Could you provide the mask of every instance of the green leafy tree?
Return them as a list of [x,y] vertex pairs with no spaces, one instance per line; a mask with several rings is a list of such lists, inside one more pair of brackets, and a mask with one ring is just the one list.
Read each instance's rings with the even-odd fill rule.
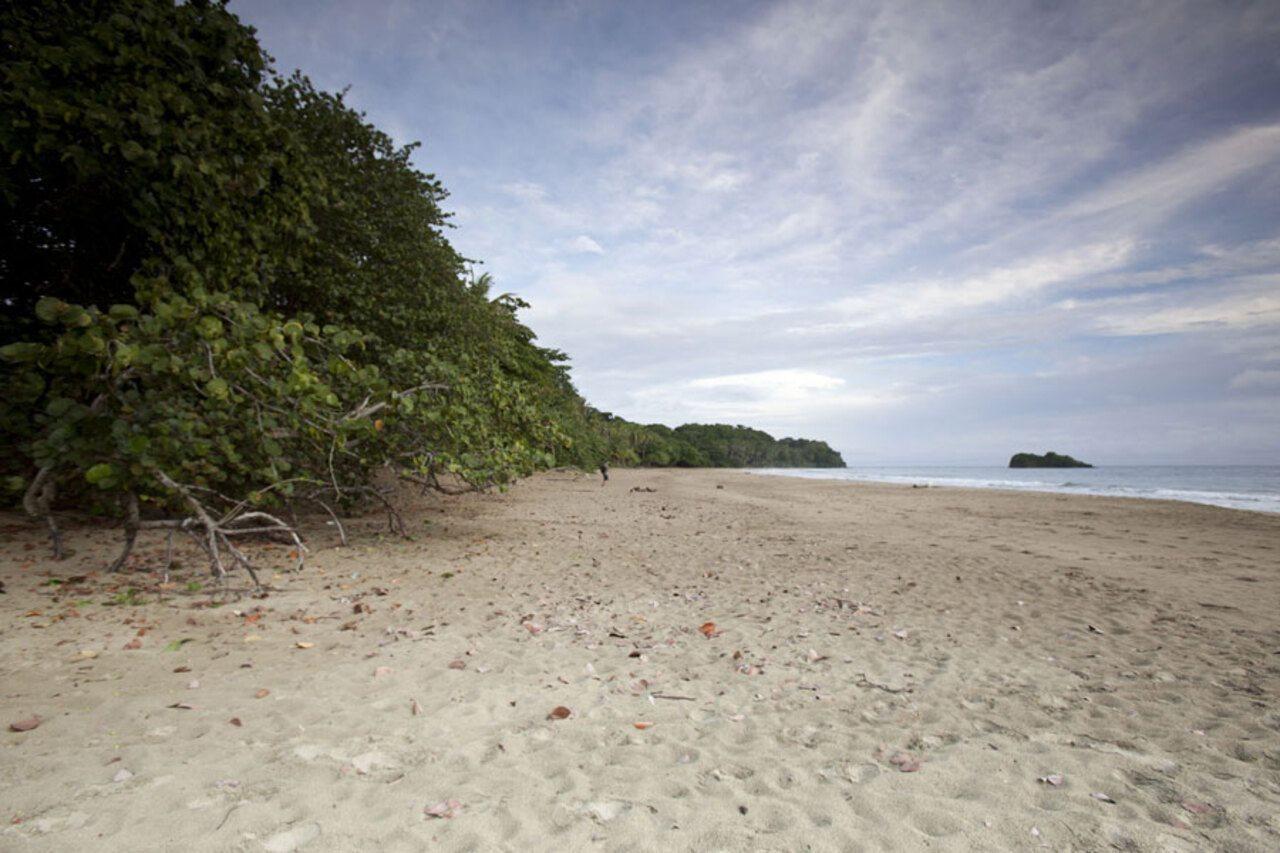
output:
[[295,499],[349,502],[372,492],[372,475],[382,466],[431,477],[447,471],[477,486],[500,484],[554,462],[572,444],[562,419],[580,405],[560,353],[539,347],[516,313],[524,304],[510,295],[491,297],[488,277],[473,278],[446,238],[441,184],[412,166],[412,146],[398,146],[343,103],[342,95],[318,92],[304,76],[275,77],[253,34],[220,3],[121,0],[89,3],[9,4],[0,16],[6,55],[0,152],[7,165],[0,187],[3,221],[0,430],[12,452],[1,463],[9,492],[51,523],[58,499],[119,507],[132,531],[171,519],[142,519],[138,506],[192,512],[216,566],[230,553],[239,519]]

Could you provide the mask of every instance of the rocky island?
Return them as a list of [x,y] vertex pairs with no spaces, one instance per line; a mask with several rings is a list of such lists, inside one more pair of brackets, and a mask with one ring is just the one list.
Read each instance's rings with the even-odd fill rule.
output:
[[1061,455],[1050,451],[1041,456],[1031,453],[1017,453],[1010,459],[1009,468],[1093,468],[1091,464],[1077,460],[1068,455]]

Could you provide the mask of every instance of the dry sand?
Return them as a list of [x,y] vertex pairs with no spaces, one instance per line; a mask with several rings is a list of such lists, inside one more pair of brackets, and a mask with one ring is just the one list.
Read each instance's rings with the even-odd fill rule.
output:
[[[522,482],[506,495],[413,499],[411,543],[388,536],[377,516],[353,524],[351,548],[335,548],[332,528],[313,526],[311,562],[299,575],[276,573],[269,596],[212,606],[193,550],[170,590],[155,587],[163,542],[150,538],[127,574],[45,585],[98,569],[116,546],[114,531],[73,526],[70,561],[49,563],[38,531],[14,516],[0,528],[0,804],[0,848],[7,850],[698,850],[1279,850],[1280,842],[1280,517],[1178,503],[802,481],[729,472],[616,471],[611,482],[554,473]],[[265,564],[285,565],[285,548],[259,550]],[[134,586],[145,603],[105,605]],[[454,817],[430,817],[424,808],[451,801]],[[7,729],[34,714],[43,721],[29,732]]]

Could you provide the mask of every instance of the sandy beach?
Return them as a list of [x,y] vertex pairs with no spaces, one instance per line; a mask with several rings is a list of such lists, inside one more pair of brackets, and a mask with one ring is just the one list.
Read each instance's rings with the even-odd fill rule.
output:
[[496,495],[405,496],[412,542],[390,535],[378,514],[348,524],[349,548],[321,518],[308,525],[308,565],[292,574],[285,545],[256,548],[270,591],[262,598],[212,596],[204,561],[184,542],[171,584],[159,587],[164,538],[148,533],[124,574],[100,572],[118,546],[118,531],[69,521],[70,560],[49,562],[41,530],[12,514],[0,525],[0,803],[2,850],[748,850],[1280,850],[1280,517],[1182,503],[805,481],[725,471],[618,471],[606,486],[597,478],[550,472]]

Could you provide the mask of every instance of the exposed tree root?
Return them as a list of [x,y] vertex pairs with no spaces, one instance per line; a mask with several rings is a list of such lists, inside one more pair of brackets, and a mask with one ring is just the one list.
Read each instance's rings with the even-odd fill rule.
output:
[[273,515],[259,510],[246,510],[246,502],[237,503],[228,511],[216,517],[196,495],[195,488],[178,483],[162,471],[156,471],[157,479],[166,487],[177,493],[191,509],[193,515],[178,519],[139,520],[136,496],[132,496],[127,506],[126,540],[123,552],[112,566],[113,570],[122,566],[133,546],[138,530],[163,529],[169,532],[165,571],[166,581],[172,564],[172,537],[174,532],[188,532],[209,557],[211,573],[225,584],[229,566],[240,566],[248,573],[256,588],[261,589],[260,579],[249,557],[232,541],[232,537],[257,534],[284,534],[294,543],[298,570],[303,567],[307,549],[295,528]]
[[332,494],[336,502],[346,496],[354,495],[369,496],[382,505],[387,514],[388,531],[407,538],[408,534],[402,516],[387,495],[386,491],[372,486],[343,486],[339,488],[331,485],[327,485],[301,496],[301,499],[315,503],[325,510],[337,529],[342,547],[346,546],[348,541],[345,529],[333,505],[324,498]]
[[[156,480],[180,497],[192,514],[181,518],[141,519],[139,498],[135,492],[125,496],[124,542],[120,553],[107,569],[114,573],[124,567],[135,545],[139,533],[144,530],[163,530],[167,532],[164,581],[168,582],[174,560],[173,541],[175,533],[188,533],[208,557],[212,575],[225,584],[229,569],[242,567],[260,590],[261,584],[252,560],[232,538],[253,535],[285,535],[294,545],[298,570],[303,567],[307,549],[299,532],[292,500],[287,503],[292,524],[270,513],[250,508],[250,500],[237,501],[204,488],[179,483],[162,471],[155,471]],[[320,487],[312,491],[294,494],[294,500],[309,501],[318,505],[328,514],[337,531],[342,546],[349,544],[346,530],[336,509],[338,501],[366,495],[381,505],[386,512],[389,532],[409,537],[403,517],[383,489],[370,486],[336,487],[304,480]],[[231,506],[227,511],[216,512],[200,493],[207,493]],[[39,492],[30,490],[34,496],[29,511],[38,516],[46,505],[39,503]],[[47,476],[37,484],[47,491],[49,480]],[[286,485],[278,482],[272,489]],[[43,516],[52,523],[51,514]]]
[[344,528],[339,517],[333,509],[326,503],[318,498],[312,498],[313,501],[321,506],[329,515],[338,532],[341,546],[346,547],[348,543]]
[[107,571],[113,573],[119,571],[124,565],[134,546],[141,525],[138,496],[131,492],[126,496],[125,541],[120,555],[108,566]]
[[62,544],[61,533],[52,511],[52,507],[57,491],[53,468],[50,464],[40,469],[28,487],[23,497],[23,509],[33,518],[43,520],[49,529],[54,560],[62,560],[66,556]]
[[[57,486],[53,463],[49,463],[40,468],[25,492],[22,500],[24,509],[31,517],[43,519],[49,529],[54,560],[62,560],[67,556],[62,544],[61,532],[54,517],[52,509],[57,492]],[[97,395],[89,407],[89,414],[96,414],[109,398],[105,392]],[[132,378],[133,370],[125,370],[117,379],[116,382],[124,382]]]
[[428,491],[436,491],[448,495],[455,496],[478,490],[477,486],[471,485],[464,488],[453,488],[447,487],[440,483],[434,471],[428,471],[425,477],[402,472],[398,475],[400,479],[421,486],[424,494]]

